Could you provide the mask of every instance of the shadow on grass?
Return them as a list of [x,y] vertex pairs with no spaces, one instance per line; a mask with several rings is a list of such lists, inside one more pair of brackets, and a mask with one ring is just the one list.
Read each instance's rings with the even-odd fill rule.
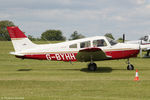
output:
[[83,68],[79,71],[90,73],[108,73],[112,72],[113,69],[110,67],[98,67],[96,71],[89,71],[88,68]]
[[67,68],[69,69],[66,68],[64,69],[54,69],[57,70],[61,70],[72,71],[80,71],[80,69],[75,69]]
[[19,69],[16,71],[31,71],[33,69]]
[[[74,71],[80,71],[90,73],[110,73],[114,70],[126,71],[128,69],[120,69],[122,68],[118,69],[113,69],[110,67],[98,67],[96,71],[89,71],[88,68],[76,69],[69,68],[67,69],[59,69],[60,70]],[[55,68],[55,70],[56,70],[56,69]],[[57,69],[57,70],[58,70],[58,69]]]
[[128,69],[125,69],[121,68],[119,69],[111,69],[113,70],[117,70],[124,71]]

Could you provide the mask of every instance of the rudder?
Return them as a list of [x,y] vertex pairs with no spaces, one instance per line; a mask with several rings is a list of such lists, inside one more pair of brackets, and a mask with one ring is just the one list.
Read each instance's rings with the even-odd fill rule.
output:
[[27,37],[18,27],[14,26],[10,27],[7,27],[7,29],[9,33],[11,40],[15,50],[15,52],[20,52],[25,50],[30,49],[36,46],[36,44],[32,43]]

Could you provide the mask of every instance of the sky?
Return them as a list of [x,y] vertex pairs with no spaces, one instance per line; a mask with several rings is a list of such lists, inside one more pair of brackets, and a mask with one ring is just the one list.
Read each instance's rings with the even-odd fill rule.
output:
[[71,34],[75,31],[77,31],[81,34],[87,36],[85,37],[95,36],[99,36],[103,35],[107,33],[112,33],[113,35],[116,39],[123,36],[122,35],[122,34],[126,34],[126,39],[128,40],[132,40],[139,39],[140,37],[150,33],[150,0],[0,0],[0,20],[9,20],[11,21],[23,31],[24,31],[26,35],[31,35],[35,37],[40,37],[42,33],[49,29],[53,29],[60,30],[64,33],[62,34],[68,38],[69,38]]

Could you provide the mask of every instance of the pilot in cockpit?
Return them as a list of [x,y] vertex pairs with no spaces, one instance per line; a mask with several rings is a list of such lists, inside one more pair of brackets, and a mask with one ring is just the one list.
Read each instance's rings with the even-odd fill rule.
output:
[[104,40],[97,40],[97,47],[104,46]]

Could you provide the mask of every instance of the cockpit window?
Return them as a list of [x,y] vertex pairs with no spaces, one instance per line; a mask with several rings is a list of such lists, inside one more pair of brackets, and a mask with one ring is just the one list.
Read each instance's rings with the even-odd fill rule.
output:
[[111,45],[112,46],[117,44],[117,42],[110,38],[106,37],[109,42]]
[[81,42],[80,44],[80,48],[92,47],[91,46],[91,45],[90,41],[85,41],[87,42]]
[[93,42],[93,46],[96,47],[100,47],[107,46],[107,44],[104,39],[100,39],[98,40],[94,40]]

